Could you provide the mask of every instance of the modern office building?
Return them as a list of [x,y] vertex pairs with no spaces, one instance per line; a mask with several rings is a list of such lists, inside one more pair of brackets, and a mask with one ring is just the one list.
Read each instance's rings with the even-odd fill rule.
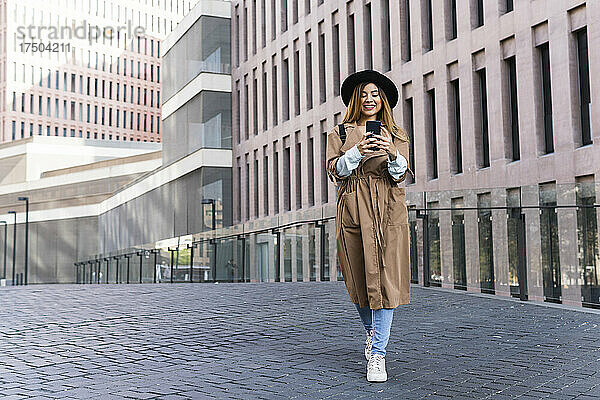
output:
[[[597,306],[600,302],[600,273],[596,209],[582,206],[597,203],[598,141],[600,81],[591,79],[600,69],[600,54],[588,50],[599,44],[600,2],[575,0],[468,0],[462,1],[408,0],[339,1],[235,0],[232,5],[233,177],[233,222],[248,231],[259,227],[276,229],[255,235],[249,250],[250,280],[303,280],[342,279],[336,263],[334,226],[336,189],[327,179],[324,162],[327,135],[346,112],[340,94],[341,83],[348,74],[361,69],[376,69],[395,81],[401,96],[393,115],[411,136],[410,162],[417,177],[405,179],[407,205],[412,208],[428,208],[426,221],[410,211],[412,282],[572,305]],[[274,254],[263,243],[281,244]]]
[[13,0],[1,0],[0,5],[0,143],[34,136],[57,136],[93,139],[150,142],[161,142],[161,68],[160,64],[161,42],[198,0],[131,0],[121,1],[95,0],[36,0],[24,2]]
[[[34,136],[27,138],[0,144],[0,279],[6,279],[7,284],[25,281],[25,257],[28,261],[27,283],[67,283],[76,281],[76,273],[72,261],[98,251],[98,216],[101,205],[119,189],[161,166],[161,144],[87,139],[83,138]],[[26,213],[26,203],[18,198],[28,198],[29,213]],[[26,250],[26,231],[28,245]]]
[[[230,6],[229,1],[207,0],[198,3],[161,43],[164,93],[162,106],[163,134],[161,166],[120,189],[100,205],[98,212],[98,249],[75,261],[86,260],[78,269],[79,281],[94,282],[102,276],[110,282],[125,282],[129,276],[132,282],[144,281],[187,280],[194,276],[198,279],[212,279],[215,273],[208,271],[213,247],[208,241],[196,244],[193,260],[188,245],[214,230],[225,232],[232,223],[231,143]],[[224,265],[232,258],[233,245],[219,246],[219,256],[225,258]],[[125,263],[133,257],[135,265],[141,260],[144,266],[128,274]],[[136,257],[141,250],[145,257]]]

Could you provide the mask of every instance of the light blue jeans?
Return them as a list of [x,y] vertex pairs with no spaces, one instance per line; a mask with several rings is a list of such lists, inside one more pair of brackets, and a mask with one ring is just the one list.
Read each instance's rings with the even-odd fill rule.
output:
[[376,354],[386,355],[386,347],[388,343],[393,319],[394,308],[384,308],[376,310],[373,310],[367,307],[360,307],[358,303],[354,303],[357,309],[363,324],[367,331],[373,330],[372,346],[371,353]]

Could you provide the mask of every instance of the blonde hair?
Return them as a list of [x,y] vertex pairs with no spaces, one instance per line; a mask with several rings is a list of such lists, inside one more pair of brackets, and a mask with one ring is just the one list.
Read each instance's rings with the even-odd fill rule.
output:
[[[382,126],[386,127],[391,134],[404,141],[409,141],[407,133],[395,123],[391,107],[384,91],[382,90],[375,84],[378,90],[382,106],[380,110],[377,114],[377,120],[381,121]],[[363,89],[371,82],[361,82],[355,86],[350,101],[343,119],[341,123],[353,123],[359,120],[361,116],[361,97]]]

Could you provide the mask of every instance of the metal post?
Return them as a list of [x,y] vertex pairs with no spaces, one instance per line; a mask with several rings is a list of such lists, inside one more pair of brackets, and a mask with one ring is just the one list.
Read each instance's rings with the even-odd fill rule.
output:
[[120,283],[119,280],[119,268],[120,270],[119,263],[119,258],[120,257],[116,256],[114,258],[116,261],[116,282],[117,284]]
[[130,270],[130,255],[126,255],[127,263],[127,269],[126,267],[127,272],[126,283],[129,284]]
[[12,214],[14,214],[13,236],[13,252],[12,279],[12,283],[13,287],[16,283],[15,281],[16,257],[16,248],[17,226],[17,216],[16,211],[10,211],[7,213]]
[[216,240],[213,238],[212,237],[209,241],[209,243],[213,245],[213,253],[212,266],[212,270],[213,282],[216,282]]
[[[27,285],[28,283],[28,230],[29,232],[28,225],[29,202],[29,197],[19,197],[18,200],[21,201],[25,201],[25,205],[26,209],[25,214],[25,251],[24,258],[25,256],[24,273],[24,284]],[[23,285],[23,278],[21,282]]]
[[194,252],[194,248],[195,246],[193,242],[192,243],[189,247],[190,249],[190,275],[189,280],[190,278],[190,283],[193,283],[193,268]]
[[106,262],[106,276],[105,283],[108,284],[109,282],[109,272],[110,258],[106,258],[104,259]]
[[139,282],[140,284],[143,283],[142,276],[143,278],[143,259],[144,253],[143,251],[139,251],[138,254],[140,258],[139,273]]
[[169,248],[168,250],[169,250],[171,254],[170,271],[171,271],[170,276],[170,283],[173,283],[173,273],[174,255],[174,250]]
[[212,212],[212,216],[213,246],[213,271],[214,269],[213,281],[216,282],[217,257],[217,245],[215,235],[216,237],[216,233],[215,231],[216,227],[215,206],[215,200],[211,198]]
[[160,250],[154,250],[154,266],[153,283],[156,283],[157,277],[157,272],[156,268],[157,264],[157,260],[158,252]]
[[521,212],[521,209],[518,209],[519,213],[519,217],[518,222],[519,227],[518,232],[517,249],[519,257],[519,280],[520,300],[524,301],[528,300],[527,285],[527,274],[526,251],[526,235],[525,214]]
[[242,277],[242,282],[246,282],[245,270],[246,264],[245,266],[246,256],[246,238],[243,236],[241,236],[240,239],[242,243],[242,249],[241,266],[242,266],[241,270],[242,274],[241,279]]
[[0,224],[4,224],[4,251],[3,253],[4,263],[2,279],[6,279],[7,256],[7,222],[5,221],[0,221]]

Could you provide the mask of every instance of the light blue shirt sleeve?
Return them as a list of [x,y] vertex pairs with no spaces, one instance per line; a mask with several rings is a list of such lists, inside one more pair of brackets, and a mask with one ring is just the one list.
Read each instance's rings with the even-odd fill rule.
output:
[[359,164],[364,155],[361,154],[356,145],[355,145],[346,152],[346,153],[340,156],[336,164],[336,170],[340,176],[349,176],[352,172]]
[[388,155],[388,169],[392,177],[397,180],[404,174],[407,168],[407,161],[397,150],[396,159],[391,161]]

